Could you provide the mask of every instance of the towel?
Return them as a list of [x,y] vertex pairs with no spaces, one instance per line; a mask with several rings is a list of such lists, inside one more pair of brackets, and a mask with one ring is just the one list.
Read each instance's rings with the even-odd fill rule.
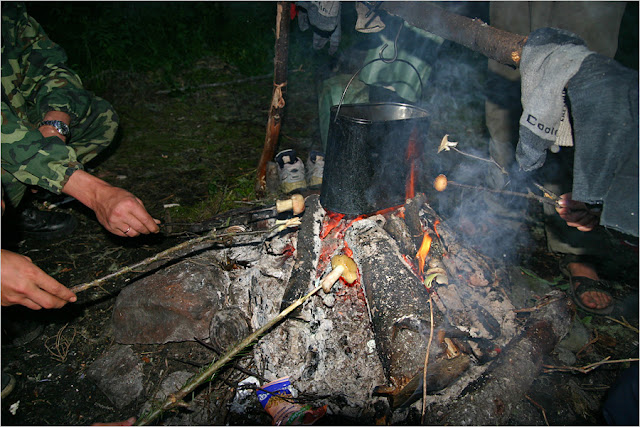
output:
[[523,49],[520,65],[521,81],[521,98],[523,113],[520,119],[519,141],[516,150],[516,159],[523,170],[532,171],[542,166],[546,158],[546,151],[558,141],[558,145],[571,145],[572,134],[566,112],[566,106],[564,100],[564,90],[568,82],[576,73],[585,58],[593,53],[586,46],[583,40],[569,31],[552,28],[542,28],[531,33]]

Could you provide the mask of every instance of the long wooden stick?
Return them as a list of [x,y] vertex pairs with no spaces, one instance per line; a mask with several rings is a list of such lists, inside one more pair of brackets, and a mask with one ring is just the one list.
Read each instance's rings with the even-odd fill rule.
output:
[[448,185],[458,186],[456,187],[471,189],[480,191],[484,191],[506,195],[516,196],[521,197],[532,199],[542,203],[550,205],[556,207],[558,207],[557,203],[551,199],[541,196],[536,195],[531,193],[524,193],[516,192],[505,190],[493,189],[485,187],[475,186],[464,184],[459,183],[454,181],[448,181]]
[[389,1],[382,3],[381,8],[387,12],[403,19],[412,25],[464,46],[482,54],[502,64],[515,67],[519,65],[522,49],[526,40],[525,36],[520,35],[497,29],[488,25],[479,19],[473,19],[450,12],[427,1],[412,1],[404,2]]
[[249,231],[231,232],[219,234],[215,234],[215,230],[203,236],[189,240],[136,263],[125,267],[115,272],[101,278],[82,284],[75,286],[69,289],[76,294],[91,288],[100,286],[106,282],[130,272],[134,272],[141,273],[140,269],[148,266],[158,261],[168,261],[179,256],[185,255],[183,251],[187,250],[187,253],[192,252],[194,247],[199,244],[210,241],[215,242],[222,238],[242,235],[246,235],[270,233],[276,230],[295,226],[299,224],[294,221],[290,220],[292,222],[282,225],[276,222],[276,225],[267,230]]
[[264,195],[266,188],[266,175],[267,163],[274,157],[278,141],[284,110],[284,95],[286,91],[289,36],[289,16],[290,2],[280,0],[277,4],[276,33],[274,67],[274,85],[266,132],[265,142],[262,154],[258,164],[255,190],[258,197]]
[[137,421],[136,425],[149,425],[159,416],[164,412],[178,406],[185,406],[184,398],[195,390],[200,385],[212,379],[215,373],[251,344],[302,304],[319,290],[322,289],[322,283],[307,294],[294,302],[280,313],[274,318],[245,338],[217,360],[213,362],[201,372],[195,375],[179,390],[175,393],[168,396],[166,400],[158,407],[142,417]]

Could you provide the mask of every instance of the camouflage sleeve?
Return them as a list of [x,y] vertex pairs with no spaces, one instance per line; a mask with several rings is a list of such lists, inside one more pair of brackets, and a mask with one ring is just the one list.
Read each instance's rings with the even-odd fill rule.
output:
[[[85,115],[90,104],[92,94],[83,88],[79,76],[66,65],[67,56],[63,48],[50,40],[38,22],[29,16],[23,3],[17,3],[12,7],[3,7],[3,27],[7,27],[8,31],[3,31],[3,38],[8,35],[7,40],[3,40],[3,55],[7,56],[15,72],[14,79],[15,88],[24,98],[30,121],[40,122],[49,110],[64,111],[70,115],[72,128],[79,118]],[[3,65],[3,81],[8,77]],[[12,48],[5,48],[9,44],[13,44]]]
[[2,124],[1,128],[2,146],[2,169],[11,174],[19,181],[28,185],[37,185],[52,192],[59,194],[73,172],[84,167],[77,160],[75,151],[72,147],[68,146],[59,138],[55,136],[45,138],[34,126],[20,120],[6,103],[2,101]]

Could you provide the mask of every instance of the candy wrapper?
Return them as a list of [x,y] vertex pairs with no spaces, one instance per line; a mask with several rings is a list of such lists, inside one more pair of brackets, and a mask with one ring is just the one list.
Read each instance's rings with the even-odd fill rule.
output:
[[309,405],[303,405],[291,402],[284,399],[293,397],[290,390],[290,377],[287,376],[271,382],[256,391],[259,400],[265,410],[272,416],[273,420],[272,425],[311,425],[320,418],[325,415],[327,409],[326,405],[314,409]]

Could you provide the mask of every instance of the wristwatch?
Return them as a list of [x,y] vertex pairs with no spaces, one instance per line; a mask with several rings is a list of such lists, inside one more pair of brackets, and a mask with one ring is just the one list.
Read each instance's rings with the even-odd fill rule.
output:
[[40,126],[47,125],[53,126],[61,135],[66,137],[70,135],[70,130],[69,126],[65,123],[61,121],[57,120],[46,120],[41,122]]

